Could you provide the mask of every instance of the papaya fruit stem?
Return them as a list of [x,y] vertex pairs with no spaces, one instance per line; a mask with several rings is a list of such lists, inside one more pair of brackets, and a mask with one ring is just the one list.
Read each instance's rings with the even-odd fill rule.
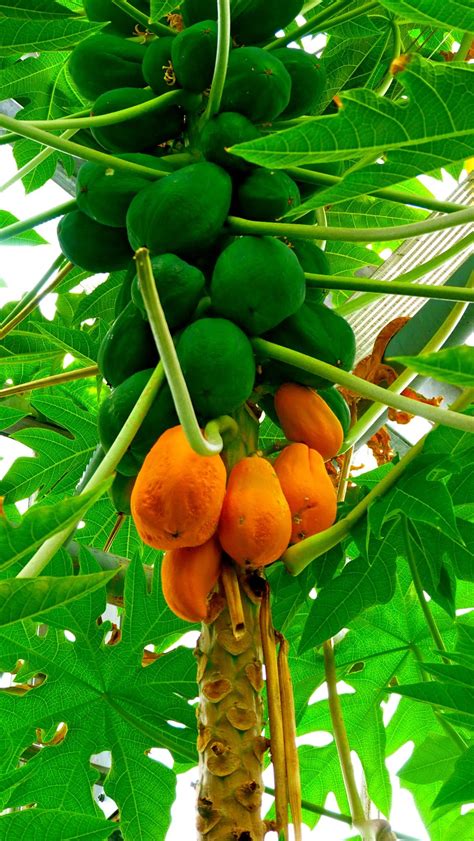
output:
[[[235,234],[256,234],[256,235],[318,240],[323,239],[330,241],[369,242],[369,243],[412,238],[433,232],[467,224],[474,221],[474,207],[468,207],[452,213],[447,213],[443,216],[429,218],[419,222],[403,225],[361,229],[314,225],[301,225],[289,223],[257,222],[230,215],[227,220],[229,232]],[[237,147],[230,147],[229,151],[238,154]]]
[[55,272],[63,267],[66,262],[66,258],[61,254],[59,254],[40,279],[31,290],[27,291],[20,300],[16,302],[14,306],[7,316],[0,325],[0,330],[5,326],[7,322],[13,318],[20,310],[40,292],[44,285]]
[[242,638],[245,633],[245,621],[239,583],[235,567],[228,559],[224,560],[221,578],[224,590],[231,621],[233,634],[236,639]]
[[[370,290],[372,294],[365,297],[363,302],[358,297],[348,305],[344,304],[334,310],[343,317],[377,299],[378,295],[398,295],[440,300],[474,302],[474,289],[467,289],[463,287],[445,286],[434,286],[426,284],[410,283],[406,284],[397,280],[386,280],[380,281],[367,278],[356,279],[336,278],[332,279],[320,274],[316,275],[305,273],[308,285],[318,288],[334,289],[340,291],[345,289],[360,291]],[[353,309],[351,303],[361,304]]]
[[[372,401],[422,417],[429,421],[466,432],[474,432],[474,419],[457,413],[451,410],[443,409],[417,401],[368,382],[335,366],[265,340],[260,338],[252,340],[253,346],[259,356],[277,360],[299,368],[310,373],[318,375],[332,382],[340,385]],[[354,444],[354,426],[345,442],[345,448]]]
[[199,131],[219,111],[226,77],[229,53],[231,44],[231,33],[230,29],[231,23],[230,4],[230,0],[217,0],[217,43],[216,58],[208,101],[205,111],[199,122]]
[[0,243],[12,238],[23,232],[28,231],[44,223],[66,214],[76,209],[77,205],[75,200],[69,200],[69,201],[51,208],[25,220],[21,220],[6,226],[0,230]]
[[196,453],[203,456],[216,455],[222,451],[223,442],[218,429],[213,428],[213,440],[207,440],[203,435],[200,429],[185,380],[181,368],[171,334],[169,330],[157,290],[148,249],[141,248],[136,251],[135,256],[139,286],[142,295],[151,329],[155,340],[163,367],[172,395],[177,414],[189,444]]
[[[138,400],[114,442],[94,472],[81,491],[80,496],[98,487],[107,478],[111,476],[135,436],[151,406],[164,380],[163,366],[160,362],[153,372]],[[63,546],[75,529],[80,518],[79,516],[77,522],[47,539],[19,573],[17,577],[37,577],[47,565],[55,553]],[[92,505],[95,500],[91,497],[90,504]]]
[[[45,285],[33,296],[29,295],[29,300],[20,308],[16,310],[15,314],[9,318],[7,322],[0,327],[0,339],[3,339],[36,308],[44,297],[55,289],[70,272],[74,268],[72,263],[68,262],[66,264],[49,283]],[[40,280],[44,281],[44,277]]]
[[22,383],[4,388],[0,390],[0,399],[28,391],[40,388],[46,388],[57,385],[62,385],[64,383],[99,375],[99,369],[97,365],[94,365],[78,369],[37,379],[26,383]]
[[296,744],[296,725],[294,699],[291,676],[288,659],[289,645],[283,635],[277,632],[277,637],[280,643],[277,657],[283,728],[285,737],[284,742],[286,773],[288,789],[288,796],[294,829],[294,835],[295,841],[302,841],[301,833],[302,829],[301,786],[298,750]]
[[288,799],[285,757],[285,739],[276,646],[275,632],[272,624],[270,602],[270,592],[269,585],[265,581],[265,587],[261,603],[260,618],[260,630],[266,676],[266,687],[271,743],[270,747],[275,781],[275,807],[277,827],[286,841],[288,837]]
[[393,47],[392,56],[389,65],[389,69],[376,89],[376,93],[383,97],[387,93],[390,88],[395,77],[392,71],[392,62],[396,60],[400,55],[402,46],[401,41],[401,35],[400,28],[396,20],[392,18],[391,23],[391,27],[393,38]]
[[[371,503],[385,494],[400,478],[414,459],[421,453],[430,430],[424,437],[420,439],[390,471],[345,517],[323,532],[308,538],[292,546],[282,555],[281,559],[291,575],[297,575],[316,558],[328,551],[344,539],[350,532],[352,528],[365,514]],[[462,412],[474,399],[474,389],[467,389],[452,403],[452,411]]]
[[131,17],[135,21],[142,24],[148,32],[152,32],[157,35],[168,36],[174,36],[178,33],[170,27],[160,23],[151,21],[148,16],[135,7],[126,0],[112,0],[113,4]]

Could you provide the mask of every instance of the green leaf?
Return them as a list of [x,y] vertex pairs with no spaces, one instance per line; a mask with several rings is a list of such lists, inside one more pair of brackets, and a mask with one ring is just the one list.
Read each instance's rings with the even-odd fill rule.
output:
[[57,51],[65,50],[73,47],[82,40],[104,28],[104,23],[92,23],[88,21],[61,17],[61,18],[41,20],[37,19],[31,20],[14,18],[10,19],[6,18],[0,19],[0,56],[34,52]]
[[[98,817],[84,815],[79,812],[35,808],[6,815],[0,817],[0,833],[4,841],[23,841],[27,838],[31,841],[41,841],[46,837],[51,841],[104,841],[110,836],[111,830],[110,822]],[[112,826],[117,827],[118,823]]]
[[97,360],[98,350],[101,342],[106,332],[106,328],[102,323],[90,332],[83,330],[69,328],[58,323],[52,322],[48,326],[38,325],[38,328],[41,334],[50,338],[53,344],[58,346],[66,353],[70,353],[75,357],[80,359],[89,364],[94,364]]
[[450,775],[459,756],[459,750],[450,737],[434,734],[430,734],[416,749],[408,761],[403,766],[397,774],[402,780],[422,785],[444,780]]
[[11,18],[18,18],[26,20],[41,19],[46,19],[60,17],[71,17],[71,11],[53,0],[7,0],[0,3],[0,17]]
[[7,406],[0,404],[0,430],[4,430],[13,425],[23,418],[27,412],[13,407]]
[[474,688],[469,688],[463,685],[442,683],[438,682],[427,682],[414,684],[398,686],[394,688],[390,688],[386,691],[394,692],[413,699],[419,701],[448,710],[464,713],[471,715],[474,708]]
[[82,495],[64,499],[52,506],[41,506],[37,504],[31,506],[18,524],[12,525],[4,517],[0,517],[0,569],[2,573],[14,564],[20,569],[42,543],[59,531],[77,523],[88,509],[110,486],[113,478],[109,478],[100,484],[97,488]]
[[151,22],[159,22],[161,18],[162,18],[169,13],[174,11],[177,7],[176,0],[151,0],[150,5],[150,18]]
[[474,387],[474,347],[464,345],[458,347],[446,348],[435,353],[423,354],[416,356],[403,356],[388,358],[388,362],[397,362],[423,375],[464,388]]
[[405,20],[409,20],[440,27],[448,27],[474,33],[474,11],[470,5],[465,3],[461,0],[380,0],[381,5]]
[[30,579],[24,578],[7,579],[0,581],[0,627],[4,627],[37,615],[46,613],[52,609],[80,598],[86,594],[102,587],[115,575],[116,570],[81,576],[54,577],[48,576]]
[[447,830],[445,835],[443,841],[460,841],[460,839],[474,837],[474,811],[471,811],[458,817]]
[[[1,245],[13,246],[24,245],[39,245],[46,244],[46,240],[42,237],[34,230],[30,230],[19,233],[12,237],[1,242]],[[0,210],[0,229],[4,228],[19,221],[14,215],[9,212],[4,210]]]
[[472,802],[474,799],[474,746],[470,746],[458,759],[451,777],[445,782],[438,794],[434,803],[434,807],[445,806],[451,804],[463,804]]

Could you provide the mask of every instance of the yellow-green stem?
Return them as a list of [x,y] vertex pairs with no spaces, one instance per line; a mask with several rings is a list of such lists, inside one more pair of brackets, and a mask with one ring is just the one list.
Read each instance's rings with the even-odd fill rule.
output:
[[31,390],[51,387],[57,385],[61,385],[65,383],[98,375],[100,370],[97,365],[87,367],[45,377],[35,380],[7,387],[0,390],[0,399],[8,397]]

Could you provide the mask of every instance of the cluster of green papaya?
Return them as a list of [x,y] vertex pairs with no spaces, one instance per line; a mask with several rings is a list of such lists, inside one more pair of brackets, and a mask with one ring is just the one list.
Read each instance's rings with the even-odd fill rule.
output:
[[[232,236],[225,225],[229,212],[257,221],[276,221],[300,203],[300,186],[284,172],[251,165],[227,151],[236,143],[259,137],[264,124],[311,114],[324,86],[324,74],[316,58],[300,49],[263,50],[264,43],[301,11],[302,0],[231,0],[233,40],[219,113],[202,125],[201,121],[213,75],[217,46],[217,4],[212,0],[185,0],[177,11],[182,28],[167,35],[137,34],[133,20],[108,0],[84,0],[89,19],[111,21],[104,31],[85,40],[73,50],[69,63],[70,74],[81,94],[92,102],[91,114],[102,115],[148,102],[177,89],[183,94],[124,122],[94,126],[88,135],[88,144],[150,169],[142,176],[94,163],[82,164],[77,179],[77,209],[64,216],[57,231],[64,256],[90,272],[102,272],[126,269],[125,283],[117,300],[116,319],[101,345],[98,363],[111,389],[100,410],[99,430],[102,447],[109,449],[142,390],[158,357],[135,273],[133,254],[140,246],[149,248],[156,285],[199,422],[235,411],[253,395],[266,393],[267,409],[272,414],[271,395],[286,381],[323,389],[328,383],[291,365],[256,357],[250,338],[259,336],[348,370],[354,365],[355,339],[349,324],[324,304],[324,291],[306,287],[305,272],[329,273],[327,257],[313,242],[303,239],[288,240],[267,236]],[[178,423],[168,385],[160,392],[117,471],[129,479],[137,474],[149,449],[163,431]],[[138,6],[148,12],[146,2]]]

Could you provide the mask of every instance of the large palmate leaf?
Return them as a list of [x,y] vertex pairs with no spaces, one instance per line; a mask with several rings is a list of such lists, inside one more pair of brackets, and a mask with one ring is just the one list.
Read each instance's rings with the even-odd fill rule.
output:
[[452,774],[446,781],[438,794],[434,806],[443,806],[451,804],[463,804],[472,802],[474,797],[474,746],[470,746],[458,759]]
[[[90,766],[90,756],[105,750],[111,751],[111,770],[103,781],[105,790],[118,804],[121,815],[121,830],[125,841],[153,841],[166,836],[175,789],[175,773],[149,756],[151,748],[166,748],[185,766],[195,762],[195,711],[188,702],[195,696],[195,666],[191,649],[178,648],[160,656],[146,668],[142,667],[143,648],[146,643],[169,639],[169,629],[181,622],[169,613],[164,617],[156,579],[152,593],[147,594],[142,566],[140,562],[133,564],[127,575],[124,618],[120,642],[113,645],[103,644],[111,623],[98,624],[96,620],[105,608],[104,591],[98,591],[46,615],[44,620],[49,624],[47,636],[38,636],[34,623],[23,623],[0,630],[0,664],[6,670],[20,657],[25,663],[16,677],[17,682],[39,672],[48,678],[27,693],[0,693],[0,717],[9,723],[8,731],[2,730],[0,764],[8,784],[0,786],[3,804],[8,808],[35,802],[40,809],[57,809],[96,817],[99,811],[92,797],[92,785],[98,778],[98,772]],[[35,741],[37,729],[52,734],[60,721],[68,728],[64,739],[47,743],[41,751],[34,753],[23,768],[17,768],[18,758],[26,746]],[[83,574],[96,574],[95,562],[85,554],[81,565]],[[74,643],[65,638],[63,628],[74,634]]]
[[381,5],[404,19],[437,26],[455,28],[464,31],[474,31],[474,10],[471,5],[460,0],[380,0]]
[[[29,231],[24,231],[2,241],[2,245],[18,246],[19,245],[39,245],[47,243],[34,229]],[[14,215],[7,211],[1,209],[0,214],[0,229],[8,226],[19,221]]]
[[12,55],[46,51],[56,51],[65,50],[72,47],[77,43],[100,30],[104,24],[62,16],[56,18],[36,19],[0,18],[0,55]]
[[70,17],[71,13],[69,9],[54,0],[1,0],[0,5],[0,16],[7,18],[18,18],[24,20],[42,20],[66,17]]
[[464,388],[474,387],[474,347],[464,346],[443,349],[435,353],[423,354],[416,356],[409,356],[395,357],[386,361],[395,361],[426,376]]
[[111,836],[111,823],[97,816],[87,816],[75,811],[64,811],[57,809],[40,809],[36,808],[0,816],[0,833],[4,841],[21,841],[26,838],[32,841],[39,841],[46,837],[51,841],[75,841],[79,838],[84,841],[104,841]]

